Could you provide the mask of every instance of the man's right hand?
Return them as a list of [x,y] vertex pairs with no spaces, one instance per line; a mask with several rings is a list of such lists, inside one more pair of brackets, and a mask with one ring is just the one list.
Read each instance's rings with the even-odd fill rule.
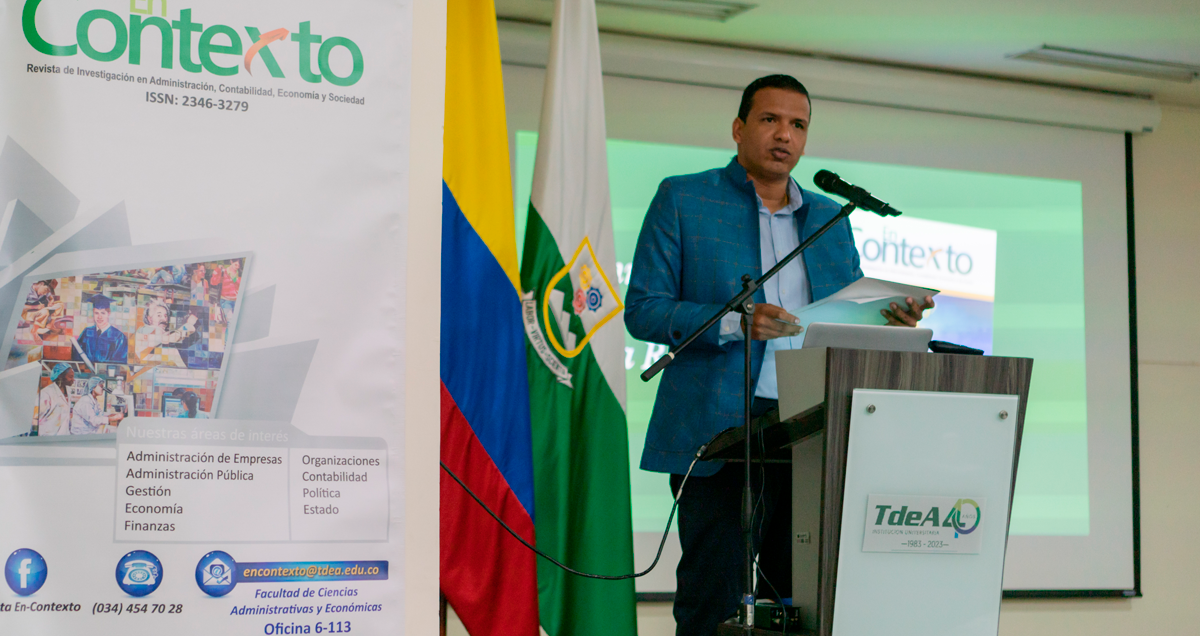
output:
[[780,307],[765,303],[755,304],[755,310],[751,330],[753,340],[765,340],[798,335],[802,330],[797,318]]

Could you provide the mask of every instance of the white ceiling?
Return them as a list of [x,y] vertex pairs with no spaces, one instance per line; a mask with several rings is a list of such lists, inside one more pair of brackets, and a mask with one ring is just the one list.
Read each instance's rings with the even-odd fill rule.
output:
[[[1149,95],[1161,103],[1200,106],[1200,79],[1186,84],[1005,58],[1047,44],[1200,66],[1200,0],[1057,0],[1006,0],[987,2],[976,0],[842,0],[838,2],[815,2],[811,0],[739,0],[759,6],[723,22],[600,5],[596,10],[601,30],[852,59]],[[498,17],[549,23],[554,9],[552,0],[496,0]]]

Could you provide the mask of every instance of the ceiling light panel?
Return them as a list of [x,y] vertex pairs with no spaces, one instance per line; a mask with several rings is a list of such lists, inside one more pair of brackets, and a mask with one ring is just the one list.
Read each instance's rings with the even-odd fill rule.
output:
[[1200,76],[1200,67],[1172,62],[1161,61],[1048,45],[1044,45],[1040,48],[1009,56],[1010,59],[1018,59],[1057,65],[1089,69],[1154,79],[1187,83]]
[[733,17],[756,7],[757,5],[719,0],[596,0],[596,6],[606,6],[648,11],[686,17],[700,18],[723,22]]

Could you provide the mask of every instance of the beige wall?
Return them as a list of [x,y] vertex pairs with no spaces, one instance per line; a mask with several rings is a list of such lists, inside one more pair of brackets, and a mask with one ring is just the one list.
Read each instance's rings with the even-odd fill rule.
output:
[[[1130,634],[1181,635],[1200,634],[1200,496],[1200,339],[1193,324],[1200,320],[1200,111],[1165,106],[1162,123],[1154,133],[1135,137],[1134,145],[1140,409],[1142,599],[1012,600],[1003,602],[1000,633],[1005,636]],[[640,604],[639,609],[639,636],[667,636],[675,632],[669,604]],[[466,634],[452,619],[449,634]]]

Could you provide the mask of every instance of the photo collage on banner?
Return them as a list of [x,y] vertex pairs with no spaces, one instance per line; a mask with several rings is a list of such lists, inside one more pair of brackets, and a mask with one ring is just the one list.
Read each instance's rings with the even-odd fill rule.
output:
[[[233,332],[241,281],[247,258],[191,263],[47,279],[34,281],[20,309],[20,321],[8,355],[7,369],[38,361],[42,366],[33,416],[32,434],[40,437],[114,432],[106,416],[98,419],[96,414],[111,413],[126,417],[168,417],[209,419],[214,412],[227,345]],[[66,398],[70,410],[53,409],[54,402]]]

